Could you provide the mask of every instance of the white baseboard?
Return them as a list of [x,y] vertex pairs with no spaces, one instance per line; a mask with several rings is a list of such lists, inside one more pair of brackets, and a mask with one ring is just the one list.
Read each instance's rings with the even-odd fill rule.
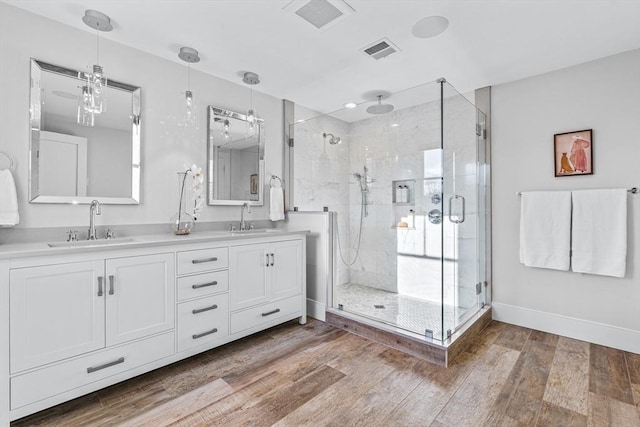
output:
[[635,353],[640,355],[640,331],[633,330],[576,318],[495,302],[492,302],[492,319],[499,321],[580,340]]
[[307,299],[307,312],[308,316],[312,317],[318,320],[325,322],[326,320],[326,305],[311,299]]

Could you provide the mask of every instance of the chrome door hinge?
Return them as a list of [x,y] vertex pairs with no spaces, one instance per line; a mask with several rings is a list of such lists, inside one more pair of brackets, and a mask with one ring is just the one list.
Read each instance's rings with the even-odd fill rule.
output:
[[482,282],[480,282],[476,284],[476,295],[480,295],[482,291]]

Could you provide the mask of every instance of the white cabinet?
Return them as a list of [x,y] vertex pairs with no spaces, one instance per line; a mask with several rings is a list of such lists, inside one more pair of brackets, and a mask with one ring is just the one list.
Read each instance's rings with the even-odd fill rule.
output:
[[173,254],[169,253],[126,258],[110,259],[106,260],[106,345],[113,345],[140,338],[174,328],[175,308],[175,284],[173,262]]
[[89,261],[72,263],[15,269],[10,273],[10,360],[11,372],[16,372],[98,349],[103,348],[105,344],[105,312],[103,276],[104,261]]
[[229,318],[228,297],[229,281],[228,246],[179,251],[177,254],[178,266],[177,290],[178,294],[177,314],[177,340],[178,352],[191,351],[203,351],[218,345],[229,337]]
[[20,268],[12,270],[10,276],[10,356],[11,372],[19,372],[24,370],[171,329],[174,327],[175,307],[175,296],[173,253],[150,255]]
[[174,243],[172,239],[163,246],[120,249],[87,248],[84,252],[42,254],[41,250],[30,256],[19,252],[5,259],[6,248],[0,246],[0,278],[3,282],[0,288],[0,330],[0,423],[19,418],[235,340],[286,321],[298,318],[301,324],[306,321],[305,236],[299,232],[225,240]]
[[269,293],[267,277],[269,271],[270,258],[269,245],[265,244],[234,246],[230,248],[230,309],[234,310],[268,302],[270,297]]
[[[299,307],[305,304],[304,298],[303,261],[303,242],[297,239],[258,244],[231,246],[229,251],[230,275],[229,295],[231,315],[230,326],[233,334],[265,324],[270,324],[273,320],[291,316],[298,312],[305,311]],[[306,320],[302,314],[301,318],[302,324]]]

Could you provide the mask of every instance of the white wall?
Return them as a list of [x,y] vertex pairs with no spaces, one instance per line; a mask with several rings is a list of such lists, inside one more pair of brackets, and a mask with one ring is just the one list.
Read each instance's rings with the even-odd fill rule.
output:
[[[165,223],[177,209],[178,197],[176,173],[183,170],[183,163],[196,163],[205,170],[206,154],[206,105],[213,105],[237,111],[246,111],[249,103],[249,88],[245,85],[227,81],[198,71],[197,64],[191,68],[191,86],[198,108],[198,128],[192,131],[176,125],[181,116],[188,69],[177,57],[175,63],[111,41],[108,34],[100,37],[100,61],[108,78],[142,87],[142,151],[141,204],[125,206],[109,205],[104,207],[98,225],[154,223]],[[89,219],[87,206],[28,204],[29,100],[29,57],[67,67],[84,70],[95,61],[95,32],[78,30],[0,2],[0,142],[0,149],[11,154],[17,163],[14,175],[17,186],[21,221],[18,227],[25,228],[85,225]],[[253,105],[258,114],[265,119],[266,148],[265,153],[265,174],[282,176],[282,100],[253,91]],[[239,219],[239,207],[214,207],[206,206],[198,221],[223,221]],[[268,219],[268,208],[253,208],[249,218],[255,220]],[[167,49],[174,49],[174,43],[184,42],[178,34],[172,34],[167,43]]]
[[[492,94],[493,290],[494,318],[504,321],[640,353],[640,195],[628,195],[628,247],[626,275],[623,279],[525,267],[519,263],[519,199],[515,192],[530,190],[562,190],[640,186],[640,50],[635,50],[547,74],[493,87]],[[594,175],[555,178],[553,167],[553,134],[593,128]]]

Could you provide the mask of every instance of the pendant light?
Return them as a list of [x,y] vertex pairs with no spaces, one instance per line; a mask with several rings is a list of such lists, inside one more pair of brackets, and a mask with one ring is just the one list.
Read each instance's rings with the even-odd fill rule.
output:
[[[106,110],[107,80],[104,76],[103,68],[99,63],[99,32],[110,32],[113,28],[109,16],[98,11],[89,9],[85,11],[85,14],[82,19],[87,26],[96,30],[96,63],[92,68],[92,73],[85,73],[87,84],[82,87],[81,99],[79,104],[78,119],[78,123],[88,126],[93,126],[94,121],[93,117],[89,118],[88,115],[100,114]],[[86,110],[81,113],[80,108]]]
[[190,64],[199,62],[200,60],[197,50],[189,47],[181,47],[178,55],[180,59],[186,62],[188,67],[187,80],[187,88],[185,92],[185,110],[184,125],[187,127],[196,127],[196,107],[194,102],[193,95],[190,89]]
[[[255,133],[255,126],[257,117],[253,108],[252,101],[252,88],[250,88],[250,105],[246,115],[247,125],[247,137],[252,137]],[[249,85],[255,85],[260,83],[259,77],[257,73],[251,72],[245,72],[243,78],[243,82]]]

